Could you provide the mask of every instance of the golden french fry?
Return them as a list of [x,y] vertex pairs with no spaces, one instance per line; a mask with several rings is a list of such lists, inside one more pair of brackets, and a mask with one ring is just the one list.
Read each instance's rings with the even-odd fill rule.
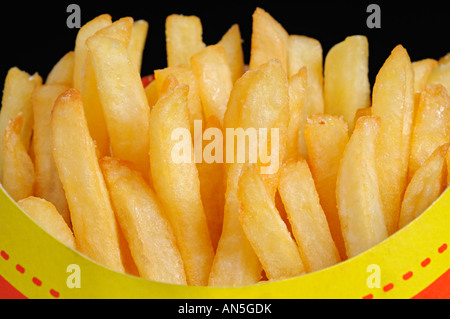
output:
[[147,99],[148,103],[151,109],[155,105],[159,98],[159,94],[157,84],[157,82],[153,80],[150,84],[145,87],[145,92]]
[[[31,99],[34,89],[38,86],[42,84],[42,78],[37,73],[32,76],[26,72],[22,71],[16,67],[12,67],[7,73],[4,86],[0,116],[0,150],[3,150],[3,139],[6,127],[11,119],[21,112],[23,115],[23,125],[21,133],[21,140],[26,150],[28,151],[32,134],[33,119],[32,112],[32,104]],[[0,154],[0,180],[2,180],[3,168],[3,154]]]
[[[105,156],[110,154],[110,141],[107,126],[101,101],[99,95],[99,91],[95,73],[91,54],[88,54],[85,59],[85,64],[80,91],[82,95],[85,114],[91,136],[95,142],[100,155]],[[126,47],[129,45],[133,26],[133,19],[129,17],[125,17],[120,19],[96,32],[93,36],[104,36],[118,41]]]
[[410,181],[414,174],[430,156],[434,152],[437,147],[450,141],[450,102],[445,87],[440,84],[426,84],[423,90],[420,94],[420,99],[415,112],[415,118],[411,141],[411,146],[409,162],[408,181]]
[[220,125],[223,126],[223,120],[231,90],[233,85],[231,72],[228,63],[225,49],[219,45],[211,45],[195,54],[191,58],[191,64],[196,76],[198,80],[199,92],[205,118],[209,118],[213,116],[219,119]]
[[450,53],[447,53],[446,55],[438,60],[438,65],[432,69],[427,80],[427,83],[434,84],[441,84],[446,88],[447,92],[450,92]]
[[330,49],[325,59],[324,76],[324,112],[333,115],[342,115],[346,121],[349,127],[349,131],[352,132],[354,119],[356,110],[370,106],[370,85],[368,75],[369,71],[368,62],[369,49],[368,48],[368,39],[364,36],[357,35],[350,36]]
[[341,117],[325,114],[318,114],[308,117],[305,130],[305,138],[309,156],[308,160],[312,174],[320,200],[321,205],[324,211],[333,238],[339,251],[341,259],[346,259],[346,254],[345,245],[342,233],[336,201],[336,183],[338,171],[341,159],[349,139],[348,126],[345,120]]
[[264,184],[258,173],[258,168],[254,165],[249,165],[243,169],[242,175],[239,180],[238,196],[242,206],[238,214],[241,225],[246,236],[258,257],[269,280],[277,280],[301,275],[304,271],[304,266],[297,246],[280,216],[275,206],[275,202],[270,193],[268,193]]
[[129,245],[131,253],[138,269],[141,277],[156,281],[177,284],[186,284],[186,279],[183,262],[177,246],[174,234],[157,198],[140,173],[133,168],[130,163],[113,158],[106,157],[100,160],[100,165],[102,169],[119,225]]
[[279,22],[274,19],[271,15],[261,8],[257,7],[252,16],[253,20],[249,69],[251,70],[255,69],[273,59],[279,59],[283,68],[287,73],[288,59],[288,38],[289,36],[287,32]]
[[73,249],[76,249],[75,240],[73,233],[54,205],[50,202],[44,199],[32,196],[25,198],[18,201],[18,205],[33,219],[44,229],[50,234],[63,243]]
[[3,176],[2,185],[11,198],[17,202],[19,200],[27,197],[33,195],[34,191],[35,177],[34,165],[21,139],[21,133],[24,121],[24,117],[21,112],[9,121],[4,133],[3,139],[3,147],[2,151],[4,160],[3,165]]
[[287,130],[286,144],[285,159],[294,158],[300,154],[299,149],[299,140],[300,130],[302,125],[303,111],[306,98],[307,82],[307,71],[306,67],[302,67],[298,73],[289,78],[289,122]]
[[[189,118],[187,106],[188,100],[188,85],[182,84],[161,97],[153,109],[150,116],[150,147],[151,169],[155,192],[159,197],[173,229],[185,267],[188,285],[207,285],[210,270],[214,254],[209,234],[208,227],[201,199],[198,171],[193,160],[193,147],[190,135],[184,137],[181,142],[173,139],[173,134],[189,132]],[[187,142],[187,147],[182,147],[180,152],[180,143],[184,146]]]
[[404,197],[402,202],[401,211],[399,219],[399,228],[403,227],[412,221],[428,208],[442,193],[447,188],[447,167],[446,156],[450,144],[446,143],[436,148],[436,149],[424,163],[415,172],[411,180],[406,189]]
[[60,178],[64,188],[69,206],[74,233],[76,240],[77,249],[89,257],[106,266],[118,271],[124,271],[119,244],[119,238],[118,229],[106,186],[99,166],[94,143],[89,133],[83,109],[81,94],[76,89],[69,89],[56,100],[51,119],[53,154]]
[[134,22],[130,41],[128,49],[129,54],[131,59],[136,66],[140,74],[142,65],[143,54],[145,47],[148,31],[149,25],[147,21],[143,20],[139,20]]
[[304,159],[297,160],[292,160],[283,165],[280,178],[279,191],[297,244],[299,248],[300,255],[305,267],[305,272],[310,272],[322,269],[337,263],[341,260],[339,253],[332,238],[326,217],[322,208],[308,164]]
[[336,196],[342,231],[346,247],[346,253],[349,258],[353,257],[375,245],[385,239],[388,235],[383,209],[383,205],[380,196],[376,163],[376,141],[380,128],[380,119],[374,116],[359,118],[345,149],[338,172],[336,187]]
[[181,66],[190,67],[190,57],[194,54],[205,48],[205,44],[203,42],[203,31],[201,21],[197,16],[186,16],[177,14],[173,14],[167,17],[165,29],[166,40],[167,62],[169,67],[183,65]]
[[433,68],[434,69],[437,65],[438,67],[438,61],[434,59],[427,58],[422,60],[412,62],[412,65],[414,73],[414,91],[415,93],[420,92],[422,91],[426,84],[429,76]]
[[92,57],[96,80],[99,86],[98,91],[109,134],[112,154],[116,157],[132,162],[141,172],[145,178],[149,180],[149,159],[148,155],[149,143],[148,135],[150,110],[139,73],[128,55],[127,48],[118,41],[102,36],[93,36],[86,41]]
[[367,107],[356,110],[354,118],[354,124],[355,126],[357,121],[360,117],[364,116],[368,116],[372,115],[371,108],[371,106],[370,106],[368,107]]
[[227,59],[231,73],[232,77],[232,82],[233,84],[244,74],[245,70],[244,55],[242,45],[242,40],[239,25],[234,23],[230,28],[223,36],[218,43],[219,45],[223,46],[226,52]]
[[98,31],[112,24],[112,17],[108,14],[103,14],[98,16],[81,27],[77,35],[74,52],[75,56],[74,55],[73,86],[76,90],[81,90],[85,67],[86,62],[86,58],[88,55],[88,51],[86,43],[87,39],[92,36]]
[[317,40],[309,37],[297,35],[290,35],[288,41],[288,76],[291,77],[294,75],[303,67],[307,67],[307,91],[302,114],[302,119],[299,134],[299,152],[302,157],[308,158],[307,148],[304,133],[306,121],[309,116],[316,114],[320,114],[324,112],[323,88],[323,55],[321,43]]
[[[243,162],[239,160],[234,152],[237,147],[245,147],[245,141],[238,138],[240,136],[245,138],[245,130],[264,128],[269,131],[273,128],[279,130],[279,144],[283,143],[285,133],[288,122],[289,107],[288,102],[288,86],[287,77],[279,61],[272,60],[259,68],[245,73],[235,84],[230,95],[224,120],[224,130],[243,129],[243,134],[237,135],[235,130],[233,136],[227,138],[227,143],[232,142],[236,139],[238,145],[232,144],[226,154],[225,174],[224,179],[226,186],[223,227],[210,275],[209,284],[213,286],[238,286],[256,283],[261,279],[262,266],[246,237],[239,222],[238,214],[240,207],[240,202],[238,198],[238,183],[244,161],[248,162],[250,153],[256,149],[256,145],[249,145],[244,150],[246,154]],[[265,174],[264,182],[275,198],[278,171],[273,174]],[[274,162],[276,168],[277,161],[283,158],[283,145],[279,145],[279,151],[274,151],[275,147],[270,140],[259,139],[262,144],[270,144],[274,157],[269,163]],[[277,99],[269,98],[277,95]]]
[[381,124],[377,146],[377,167],[380,191],[388,234],[395,232],[397,228],[400,211],[401,199],[406,188],[407,180],[409,155],[413,122],[414,104],[414,76],[408,52],[399,44],[394,49],[377,74],[373,89],[372,106],[371,113],[381,118]]
[[[224,174],[223,160],[215,161],[215,159],[208,159],[205,157],[197,166],[200,184],[201,196],[213,248],[216,250],[222,230],[223,222],[224,196],[225,191]],[[221,126],[218,119],[216,117],[212,117],[206,120],[206,126],[202,136],[196,136],[197,140],[197,143],[201,143],[200,139],[205,138],[205,140],[212,139],[212,136],[208,135],[209,129],[214,129],[216,134],[222,134]],[[210,144],[203,145],[202,153],[203,155]]]
[[164,69],[156,70],[154,72],[155,80],[157,88],[158,93],[158,97],[161,96],[162,87],[166,79],[169,75],[173,75],[177,79],[180,84],[186,84],[189,86],[188,101],[188,105],[190,125],[192,135],[194,132],[194,120],[203,120],[202,105],[199,90],[199,83],[193,69],[189,67],[179,66],[173,67],[168,67]]
[[75,55],[74,51],[70,51],[64,55],[54,66],[48,75],[45,82],[47,84],[63,84],[72,87],[73,85],[73,79],[74,65]]
[[57,97],[66,91],[71,87],[64,84],[45,84],[35,89],[32,99],[34,120],[33,133],[34,160],[36,177],[35,190],[35,195],[52,203],[65,220],[70,228],[71,224],[70,214],[64,190],[58,173],[53,155],[52,144],[51,117],[51,113]]

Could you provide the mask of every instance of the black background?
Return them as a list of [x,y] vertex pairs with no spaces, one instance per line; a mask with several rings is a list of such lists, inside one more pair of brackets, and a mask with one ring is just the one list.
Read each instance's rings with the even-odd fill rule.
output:
[[[144,55],[142,75],[151,74],[154,69],[166,67],[164,26],[166,17],[173,13],[199,16],[202,22],[205,44],[215,44],[233,23],[238,23],[242,33],[245,58],[248,63],[251,40],[252,14],[257,6],[263,8],[282,24],[289,33],[309,36],[317,39],[322,43],[324,58],[331,47],[349,35],[360,34],[367,35],[369,42],[369,75],[372,85],[377,72],[393,48],[398,44],[402,44],[408,51],[413,61],[425,58],[439,58],[449,52],[449,42],[450,20],[445,1],[268,1],[182,1],[136,1],[132,0],[102,1],[73,1],[33,2],[9,1],[9,5],[1,9],[0,29],[1,35],[0,83],[2,87],[8,68],[15,66],[30,73],[38,72],[44,79],[53,66],[65,53],[74,48],[77,29],[69,29],[66,24],[66,20],[70,14],[66,12],[68,4],[73,3],[80,5],[82,24],[103,13],[109,13],[114,20],[126,16],[132,16],[135,20],[144,19],[149,22],[149,32]],[[381,8],[381,29],[369,29],[366,24],[366,20],[370,13],[365,12],[369,3],[377,3]]]

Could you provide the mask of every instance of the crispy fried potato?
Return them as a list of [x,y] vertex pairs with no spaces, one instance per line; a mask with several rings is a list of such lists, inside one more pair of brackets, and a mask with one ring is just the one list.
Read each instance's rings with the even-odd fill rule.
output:
[[310,272],[322,269],[337,263],[341,260],[339,253],[332,238],[326,217],[322,208],[308,164],[303,158],[299,160],[292,160],[283,165],[281,172],[280,183],[278,188],[300,253],[306,272]]
[[93,19],[81,27],[78,32],[75,44],[74,54],[75,54],[74,60],[73,83],[73,87],[78,90],[81,90],[85,67],[86,59],[88,52],[86,41],[89,37],[93,36],[96,32],[112,24],[112,17],[108,14],[103,14]]
[[238,24],[235,24],[226,32],[218,43],[219,45],[223,46],[226,52],[227,59],[231,73],[232,77],[232,82],[233,84],[244,74],[245,70],[244,55],[242,45],[242,39],[239,26]]
[[360,117],[364,116],[368,116],[372,115],[371,108],[371,106],[370,106],[368,107],[367,107],[356,110],[354,118],[354,124],[355,126],[357,121]]
[[409,164],[408,181],[410,181],[414,174],[430,156],[434,152],[437,147],[450,141],[450,101],[447,93],[445,87],[440,84],[427,84],[424,89],[420,94],[420,99],[416,111],[414,124],[411,141],[411,146]]
[[309,117],[306,124],[305,131],[305,138],[309,156],[308,160],[312,174],[320,200],[321,205],[324,211],[333,238],[338,248],[341,259],[346,259],[346,253],[336,201],[336,183],[338,171],[341,159],[349,139],[348,126],[342,116],[337,116],[326,114],[317,114]]
[[104,36],[93,36],[86,41],[92,57],[96,80],[99,85],[98,91],[109,134],[112,154],[116,157],[132,162],[141,172],[145,178],[149,180],[149,159],[148,155],[149,143],[148,135],[150,110],[139,73],[128,55],[127,49],[122,43]]
[[140,173],[132,167],[130,163],[112,158],[106,157],[100,160],[100,165],[102,169],[119,225],[128,243],[133,257],[141,277],[156,281],[177,284],[186,284],[186,279],[183,262],[177,246],[174,234],[157,198]]
[[35,192],[35,196],[46,200],[53,204],[58,212],[60,213],[70,228],[71,224],[70,214],[65,194],[57,169],[53,155],[52,144],[51,117],[51,113],[57,97],[66,91],[71,87],[64,84],[45,84],[35,89],[32,99],[34,120],[33,135],[34,160],[36,177]]
[[143,60],[143,55],[147,38],[148,31],[149,25],[147,21],[143,20],[139,20],[134,22],[130,41],[128,48],[128,52],[131,59],[138,69],[139,73],[141,73],[141,69]]
[[258,173],[258,168],[254,165],[250,165],[245,167],[239,180],[238,196],[242,205],[238,215],[245,234],[258,257],[269,280],[276,280],[288,278],[300,275],[304,272],[304,266],[297,246],[280,216],[275,206],[275,202],[270,193],[268,193],[264,184]]
[[220,125],[223,126],[223,120],[231,90],[233,86],[232,75],[228,63],[225,49],[220,45],[211,45],[195,54],[191,58],[191,64],[198,81],[200,99],[203,107],[203,113],[206,119],[213,116],[219,119]]
[[[245,73],[235,84],[230,95],[224,120],[224,130],[236,128],[241,128],[245,130],[249,128],[268,128],[278,128],[280,132],[280,139],[279,144],[282,144],[288,122],[289,107],[288,102],[288,86],[287,77],[279,61],[272,60],[259,68]],[[256,283],[260,280],[262,268],[260,263],[245,235],[239,222],[238,215],[240,204],[238,197],[238,182],[243,163],[238,163],[236,153],[232,154],[226,153],[225,176],[226,188],[223,227],[213,264],[209,280],[209,284],[213,286],[238,286]],[[264,181],[274,198],[277,185],[278,173],[265,175]],[[280,145],[279,150],[279,159],[283,159],[283,151],[284,147]],[[234,137],[228,137],[227,142],[234,141]],[[269,98],[276,95],[277,99]],[[249,152],[252,146],[248,145]],[[248,154],[246,156],[248,162]]]
[[63,84],[72,87],[73,85],[73,81],[74,65],[75,55],[74,51],[70,51],[64,55],[54,66],[48,75],[46,79],[46,84]]
[[425,59],[417,61],[412,62],[412,65],[414,73],[414,91],[415,93],[420,92],[423,90],[427,82],[429,76],[433,68],[434,69],[437,65],[438,67],[438,62],[437,60],[428,58],[429,59]]
[[[201,196],[213,248],[216,250],[222,231],[223,219],[225,185],[224,180],[224,169],[223,160],[214,161],[203,156],[203,160],[197,164],[200,186]],[[212,139],[212,137],[209,133],[205,133],[207,129],[214,129],[216,134],[222,133],[221,126],[218,119],[216,117],[212,117],[208,119],[207,118],[205,130],[202,135],[195,138],[200,139],[204,138],[206,140]],[[213,141],[203,145],[202,154],[208,154],[207,151],[211,144],[214,145]],[[218,150],[216,149],[213,151],[217,152],[221,151],[223,156],[223,150]],[[201,141],[197,141],[197,143],[201,143]]]
[[153,80],[150,84],[145,87],[145,92],[147,99],[148,103],[151,109],[155,105],[159,98],[159,94],[157,85],[156,81]]
[[3,138],[3,147],[2,151],[4,160],[3,165],[3,178],[2,183],[5,190],[12,198],[16,202],[19,200],[27,197],[33,195],[34,191],[35,177],[34,165],[24,145],[23,144],[20,136],[24,121],[24,115],[20,112],[8,122]]
[[203,119],[202,107],[199,90],[199,83],[193,69],[189,67],[179,66],[173,67],[168,67],[164,69],[155,70],[154,73],[158,94],[158,99],[161,95],[162,87],[166,79],[169,75],[173,75],[177,79],[180,84],[186,84],[189,86],[188,101],[188,105],[189,115],[191,134],[195,133],[194,132],[194,121]]
[[168,67],[181,65],[186,67],[190,67],[190,60],[191,56],[205,48],[205,45],[203,41],[203,31],[201,21],[197,16],[187,16],[176,14],[167,16],[165,28],[167,61]]
[[447,53],[446,55],[438,60],[438,65],[432,69],[427,80],[427,83],[434,84],[441,84],[446,88],[447,92],[450,92],[450,53]]
[[317,40],[309,37],[297,35],[290,35],[288,41],[288,76],[291,77],[297,73],[302,67],[306,67],[307,71],[307,91],[302,114],[302,119],[299,134],[299,152],[302,157],[308,158],[307,148],[304,133],[306,121],[309,116],[316,114],[320,114],[324,112],[323,88],[323,55],[321,43]]
[[397,228],[402,196],[406,188],[410,147],[414,112],[414,76],[408,52],[399,44],[394,49],[377,74],[373,89],[372,106],[371,110],[373,115],[380,117],[381,124],[377,147],[377,166],[380,190],[388,233],[392,234]]
[[249,69],[253,70],[273,59],[278,59],[280,62],[285,72],[287,72],[288,60],[288,38],[289,36],[287,32],[279,22],[274,19],[271,15],[261,8],[256,8],[252,16],[253,20],[251,40],[251,45]]
[[380,196],[376,163],[376,141],[380,126],[380,119],[374,116],[360,118],[357,122],[353,133],[345,149],[338,172],[336,187],[336,196],[342,231],[346,247],[346,253],[349,258],[355,256],[377,244],[388,236],[382,201]]
[[369,72],[368,61],[369,50],[366,36],[357,35],[350,36],[330,49],[325,59],[324,76],[324,112],[333,115],[342,115],[346,121],[349,127],[349,132],[353,131],[353,124],[356,110],[370,106],[370,85],[368,75]]
[[[82,94],[84,110],[91,136],[95,142],[98,150],[102,157],[110,154],[110,141],[103,109],[98,90],[99,91],[95,73],[91,54],[87,54],[85,61],[85,67],[81,85],[81,94]],[[126,47],[129,47],[133,24],[133,19],[129,17],[125,17],[120,19],[96,32],[94,36],[104,36],[118,41]]]
[[442,193],[447,188],[447,167],[446,156],[450,144],[446,143],[438,147],[431,155],[415,172],[411,180],[406,189],[404,197],[402,202],[401,211],[399,219],[399,228],[403,227],[412,221],[428,208]]
[[56,100],[51,119],[53,153],[58,172],[65,191],[70,211],[77,249],[89,257],[106,266],[118,271],[124,271],[119,243],[118,227],[110,201],[109,196],[99,165],[94,143],[89,133],[83,109],[81,94],[76,89],[69,89]]
[[32,196],[25,198],[18,201],[18,205],[33,219],[44,229],[50,234],[63,243],[72,249],[76,249],[75,240],[73,233],[54,205],[50,202],[44,199]]
[[302,126],[303,111],[306,98],[307,82],[307,71],[306,67],[303,67],[293,76],[289,78],[289,122],[287,130],[286,144],[285,159],[294,158],[300,154],[299,149],[299,140],[300,130]]
[[184,84],[178,86],[173,90],[162,96],[152,110],[150,118],[150,147],[151,169],[155,192],[159,197],[173,229],[185,267],[188,285],[207,285],[208,277],[213,259],[214,253],[209,234],[208,227],[201,199],[198,171],[192,158],[193,148],[190,137],[188,138],[190,154],[186,162],[177,163],[174,159],[173,151],[177,148],[178,141],[171,138],[175,129],[189,129],[189,118],[187,106],[188,100],[188,86]]
[[[21,112],[23,115],[23,125],[21,133],[21,140],[26,150],[28,151],[32,134],[33,118],[32,113],[32,104],[31,99],[34,89],[38,86],[42,84],[42,79],[37,73],[32,76],[26,72],[22,71],[16,67],[12,67],[7,73],[4,86],[0,116],[0,150],[3,150],[3,139],[6,127],[11,119]],[[0,154],[0,180],[2,180],[3,168],[3,154]]]

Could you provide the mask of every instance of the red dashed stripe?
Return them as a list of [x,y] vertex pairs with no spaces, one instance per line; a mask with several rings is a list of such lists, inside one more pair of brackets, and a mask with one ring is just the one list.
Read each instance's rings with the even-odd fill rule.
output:
[[[383,290],[384,292],[388,292],[394,289],[394,283],[389,283],[383,286]],[[408,280],[413,276],[413,272],[411,271],[407,271],[407,272],[403,274],[402,279],[406,281],[407,280]],[[426,267],[431,263],[431,259],[429,258],[425,258],[420,264],[422,268]],[[449,246],[445,243],[438,248],[438,253],[441,254],[445,252]],[[362,297],[364,299],[373,299],[375,295],[371,294],[369,294]]]
[[[38,287],[41,287],[43,283],[42,282],[39,278],[35,277],[33,277],[31,281],[32,281],[32,283]],[[0,251],[0,256],[6,261],[8,261],[10,259],[10,255],[8,254],[3,250]],[[26,273],[25,272],[25,268],[22,265],[18,264],[16,264],[15,267],[18,272],[22,274]],[[59,298],[60,294],[59,292],[53,289],[50,289],[49,292],[54,298]]]
[[413,276],[413,272],[411,271],[409,271],[402,276],[402,277],[404,280],[408,280],[409,279]]

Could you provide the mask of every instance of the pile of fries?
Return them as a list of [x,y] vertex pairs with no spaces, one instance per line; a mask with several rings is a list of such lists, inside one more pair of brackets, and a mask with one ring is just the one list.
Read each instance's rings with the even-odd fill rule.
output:
[[[11,68],[5,80],[0,117],[0,179],[3,187],[25,212],[58,240],[103,265],[117,271],[156,281],[182,285],[232,287],[288,278],[323,269],[364,252],[411,222],[439,197],[449,184],[450,140],[450,53],[439,60],[428,59],[412,62],[405,48],[396,46],[379,71],[372,89],[368,77],[368,39],[360,35],[349,36],[330,50],[324,59],[320,42],[309,37],[289,34],[267,11],[257,7],[254,12],[249,65],[245,65],[239,26],[234,24],[217,44],[206,45],[202,38],[202,25],[199,17],[174,14],[166,18],[167,68],[155,70],[151,82],[145,86],[140,73],[148,29],[147,21],[125,17],[115,21],[107,14],[98,16],[79,29],[74,49],[60,59],[44,81],[39,74],[31,75],[15,67]],[[222,133],[236,128],[277,129],[279,133],[279,148],[268,142],[267,153],[276,154],[280,164],[275,173],[260,173],[267,163],[262,157],[253,162],[246,155],[244,161],[197,161],[211,144],[196,145],[208,128]],[[197,159],[180,163],[172,160],[179,141],[172,137],[178,128],[191,133],[188,151]],[[202,126],[199,134],[195,128],[199,120]]]

